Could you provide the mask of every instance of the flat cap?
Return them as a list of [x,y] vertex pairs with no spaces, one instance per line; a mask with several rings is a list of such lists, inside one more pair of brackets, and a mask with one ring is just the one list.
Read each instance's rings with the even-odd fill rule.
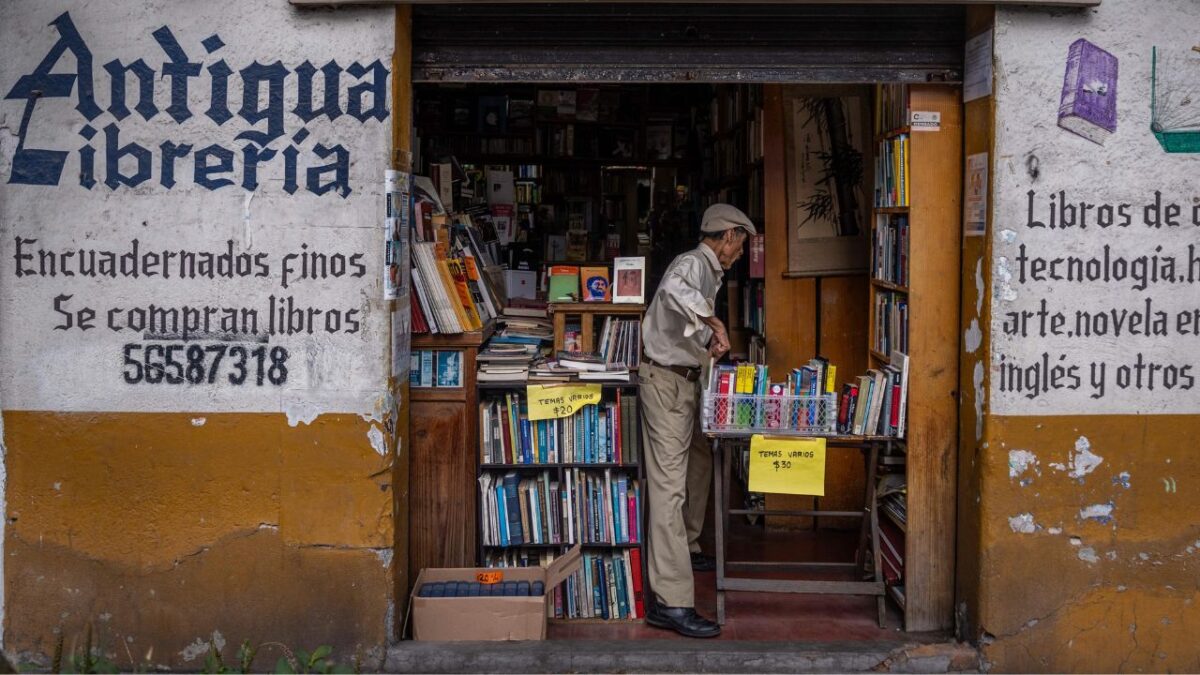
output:
[[701,231],[705,233],[718,233],[741,226],[749,235],[757,234],[756,229],[750,218],[739,209],[729,204],[719,203],[706,208],[702,218]]

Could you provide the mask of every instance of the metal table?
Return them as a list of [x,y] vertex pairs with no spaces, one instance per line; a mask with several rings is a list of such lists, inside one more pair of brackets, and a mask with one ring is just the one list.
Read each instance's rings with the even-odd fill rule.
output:
[[[705,431],[711,440],[714,456],[714,469],[717,620],[720,625],[725,623],[725,591],[743,591],[876,596],[879,627],[885,626],[885,589],[880,560],[878,515],[875,506],[876,469],[878,465],[881,448],[888,449],[896,439],[884,436],[816,435],[783,432]],[[858,449],[863,452],[866,463],[867,485],[862,509],[851,511],[817,510],[776,510],[729,508],[728,499],[731,476],[731,455],[725,447],[727,440],[747,440],[757,434],[775,438],[824,438],[828,448]],[[794,562],[726,561],[725,535],[729,517],[733,515],[858,517],[862,519],[855,561],[841,562]],[[850,567],[867,577],[867,555],[871,556],[872,581],[836,581],[793,579],[782,580],[727,576],[726,568],[782,570],[814,568]]]

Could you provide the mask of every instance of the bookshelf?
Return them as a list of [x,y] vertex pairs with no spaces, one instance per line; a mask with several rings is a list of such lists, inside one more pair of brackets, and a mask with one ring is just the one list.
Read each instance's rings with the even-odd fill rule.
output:
[[[456,355],[460,365],[461,381],[458,387],[410,387],[409,400],[411,425],[409,498],[412,522],[420,525],[409,530],[411,570],[438,567],[470,567],[474,564],[475,520],[475,463],[468,449],[476,447],[478,441],[477,392],[475,380],[476,366],[475,360],[481,346],[491,335],[495,324],[489,323],[480,331],[458,334],[419,334],[412,337],[412,352],[444,352]],[[448,453],[447,448],[465,449]]]
[[556,589],[547,615],[550,620],[624,622],[642,621],[648,589],[645,552],[645,479],[641,461],[640,416],[636,383],[604,383],[602,401],[565,418],[529,422],[523,402],[524,384],[479,384],[479,450],[477,458],[478,512],[477,544],[480,563],[489,567],[545,565],[576,543],[583,545],[583,568]]
[[[869,295],[868,358],[871,369],[887,366],[892,350],[904,351],[910,357],[910,366],[906,437],[897,444],[903,453],[882,457],[878,469],[885,486],[902,489],[882,490],[876,506],[881,524],[881,552],[889,596],[901,609],[909,631],[937,623],[953,602],[953,586],[944,584],[942,569],[954,559],[954,477],[944,478],[945,467],[954,465],[956,429],[944,421],[956,417],[959,291],[946,287],[945,280],[959,274],[961,242],[961,103],[958,89],[939,85],[882,85],[876,88],[875,129],[876,136],[875,181]],[[941,113],[941,130],[915,132],[905,125],[913,110]]]
[[755,224],[760,233],[749,241],[747,255],[729,272],[718,302],[726,309],[723,313],[731,344],[731,358],[765,362],[764,278],[765,274],[764,229],[764,123],[763,90],[760,85],[718,85],[707,113],[706,140],[702,173],[701,208],[717,203],[729,203],[743,210]]
[[[596,351],[597,341],[596,317],[612,317],[629,320],[635,320],[640,324],[646,310],[646,304],[580,303],[560,303],[548,304],[548,310],[552,318],[554,330],[554,348],[555,352],[565,349],[569,322],[573,317],[579,321],[579,351],[590,352]],[[638,352],[640,355],[640,339]]]

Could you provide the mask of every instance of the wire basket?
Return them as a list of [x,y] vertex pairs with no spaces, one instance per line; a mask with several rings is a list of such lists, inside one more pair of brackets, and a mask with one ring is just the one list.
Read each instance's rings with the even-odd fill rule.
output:
[[766,396],[739,394],[720,394],[705,392],[703,396],[702,427],[705,432],[787,433],[792,434],[827,435],[836,433],[837,409],[837,395],[832,393],[816,396]]

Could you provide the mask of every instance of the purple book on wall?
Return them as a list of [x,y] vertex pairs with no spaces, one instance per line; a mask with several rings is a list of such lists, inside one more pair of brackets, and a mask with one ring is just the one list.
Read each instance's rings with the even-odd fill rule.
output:
[[1093,142],[1103,144],[1117,128],[1117,102],[1118,58],[1084,39],[1079,39],[1070,46],[1058,119],[1059,126]]

